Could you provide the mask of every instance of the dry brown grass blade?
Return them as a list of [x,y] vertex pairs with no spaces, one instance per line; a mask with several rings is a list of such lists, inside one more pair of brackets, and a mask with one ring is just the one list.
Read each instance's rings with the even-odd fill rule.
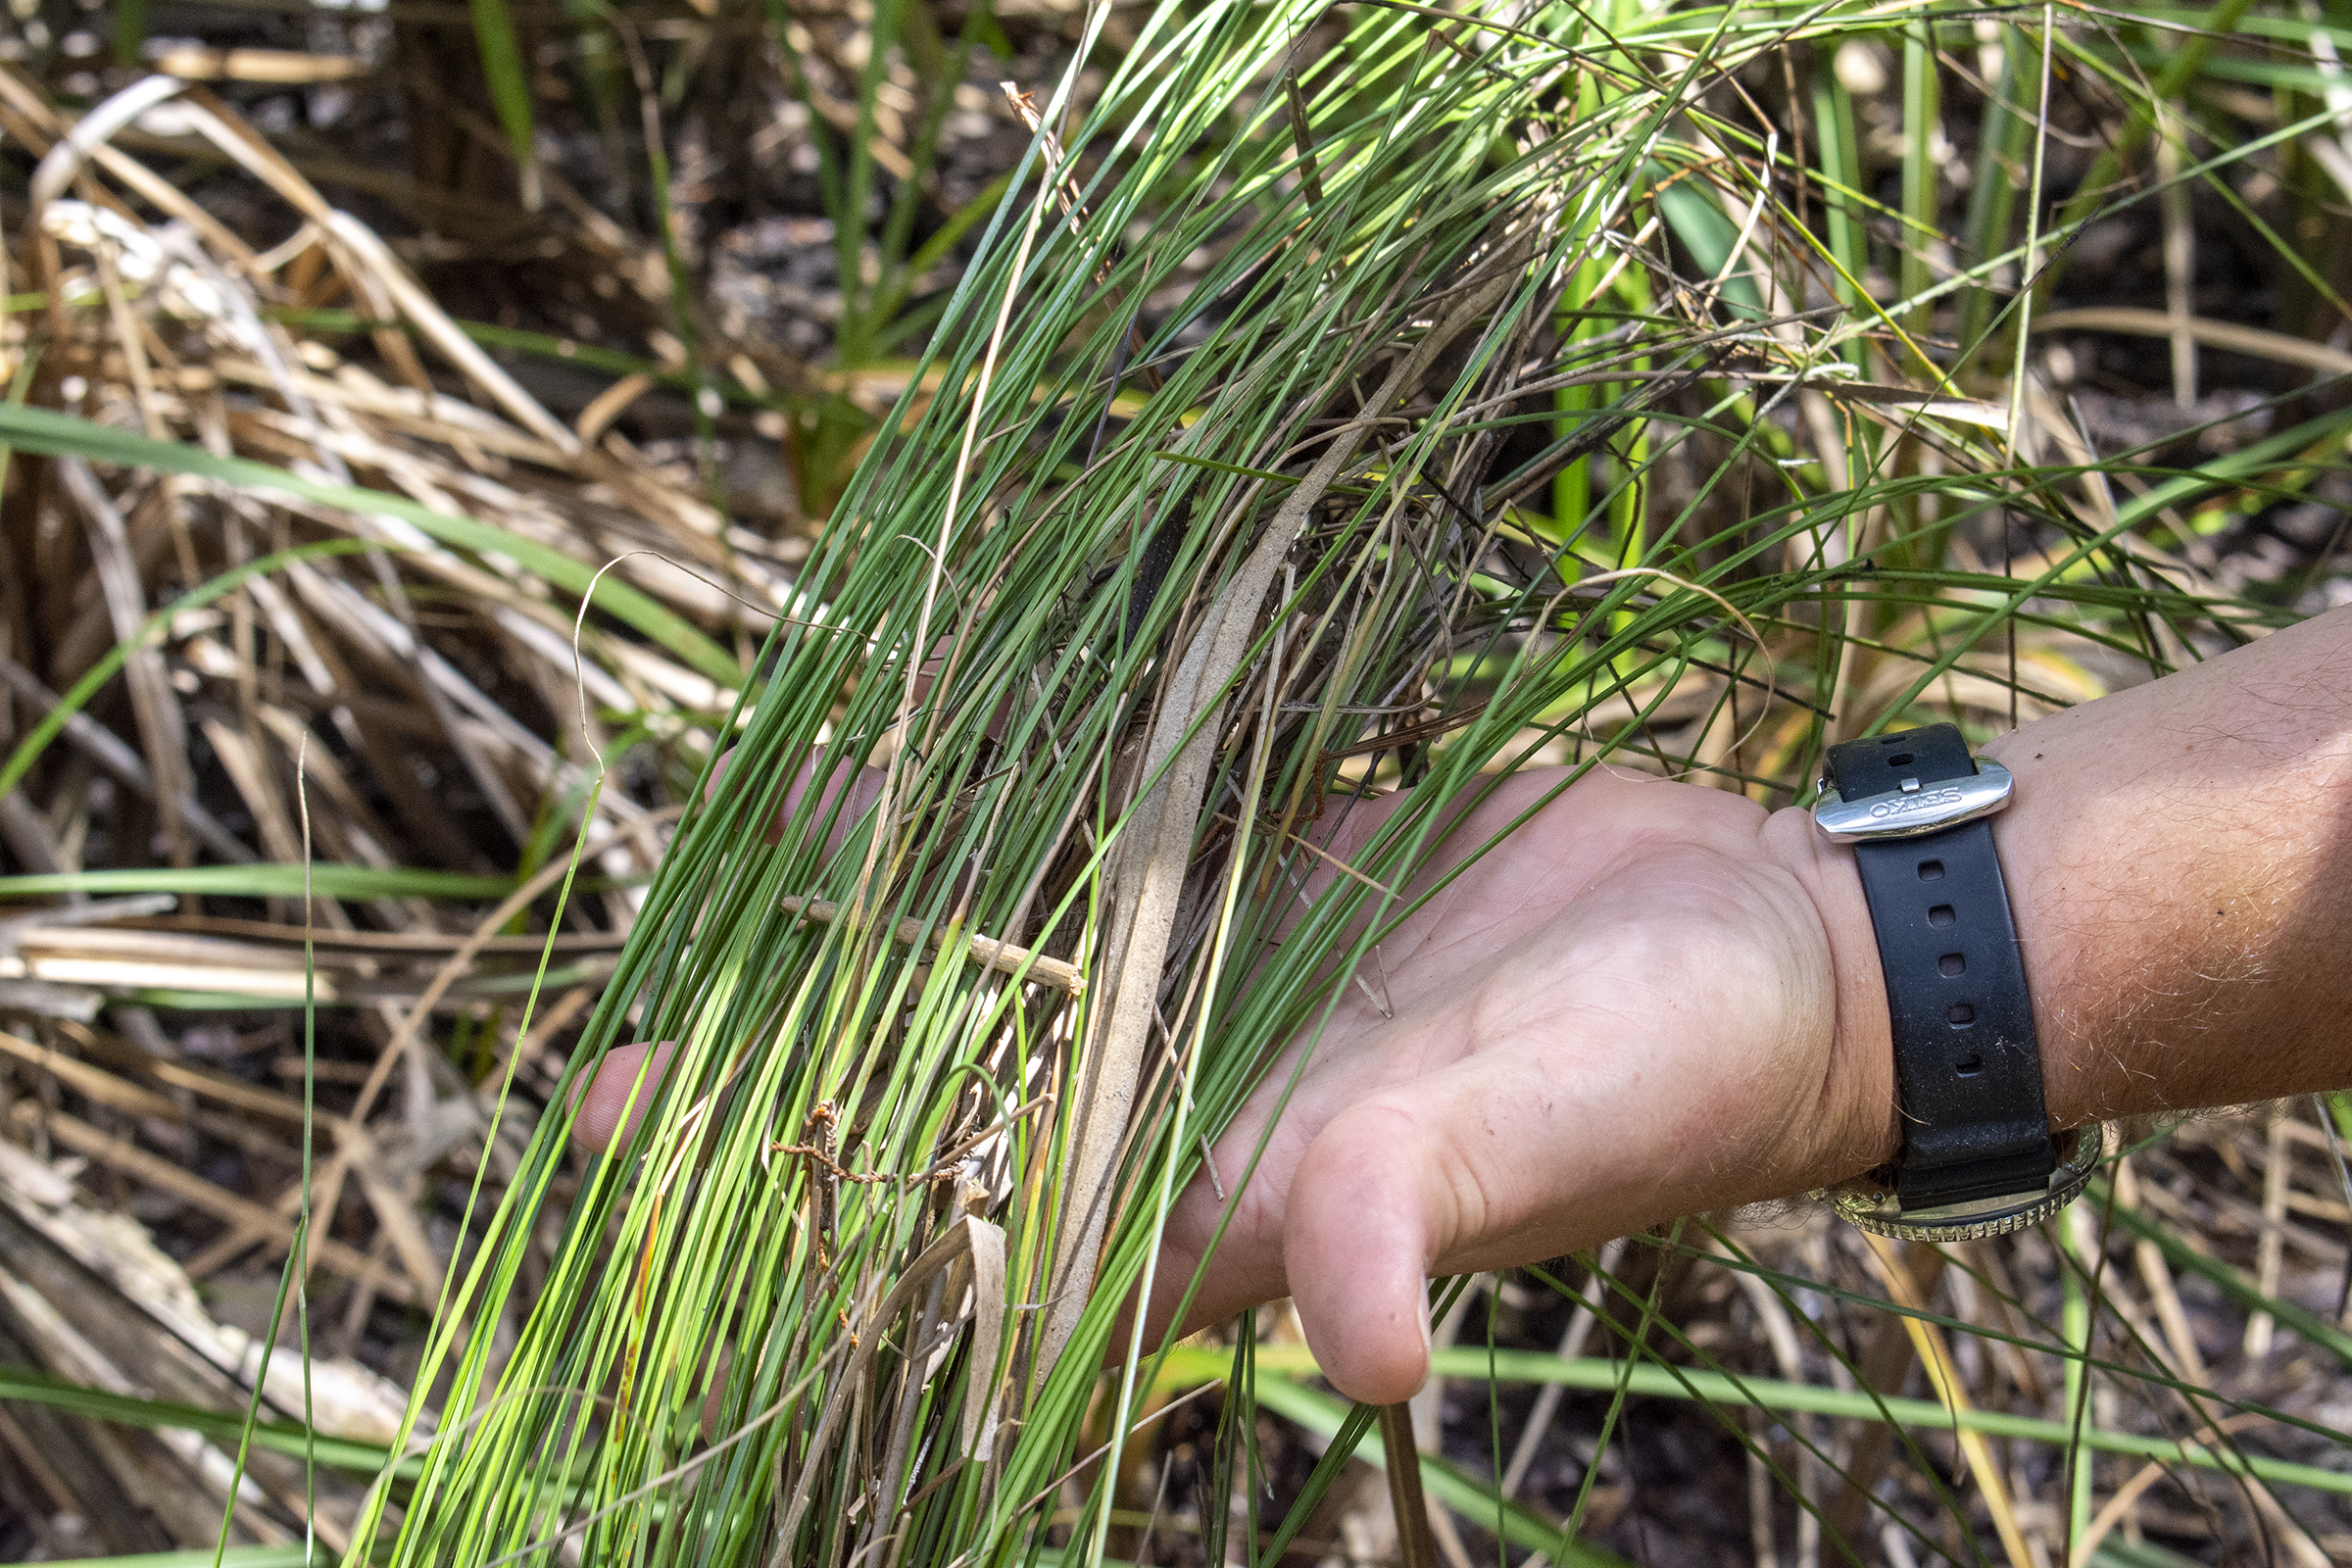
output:
[[[71,714],[62,733],[66,742],[88,755],[112,776],[145,800],[154,799],[154,780],[138,754],[84,713]],[[250,860],[259,858],[190,795],[172,804],[174,811],[210,853],[227,861]],[[0,654],[0,679],[34,712],[45,717],[60,702],[58,695],[13,659]]]
[[[172,1539],[192,1539],[227,1500],[227,1456],[213,1445],[190,1434],[117,1433],[100,1446],[117,1482],[164,1525]],[[83,1314],[69,1315],[49,1294],[6,1265],[0,1265],[0,1308],[14,1337],[26,1342],[41,1364],[81,1385],[135,1397],[144,1393],[153,1369],[143,1368],[140,1381],[82,1332],[89,1319]],[[244,1539],[264,1544],[283,1544],[295,1539],[291,1529],[266,1512],[254,1509],[246,1515]],[[159,1448],[180,1463],[158,1467],[140,1451]],[[246,1483],[243,1501],[261,1503],[266,1495],[257,1484]]]
[[[256,254],[216,218],[167,180],[103,141],[89,148],[87,156],[112,177],[117,178],[153,206],[196,230],[208,245],[232,258],[241,269],[251,270]],[[74,122],[52,108],[38,87],[28,80],[14,64],[0,62],[0,98],[20,120],[8,128],[37,154],[44,156],[71,131]],[[126,217],[132,216],[126,206],[113,204]]]
[[[2283,1257],[2286,1201],[2291,1164],[2288,1149],[2289,1106],[2282,1104],[2272,1107],[2266,1142],[2260,1237],[2256,1248],[2256,1287],[2266,1296],[2277,1296]],[[2246,1359],[2257,1362],[2270,1354],[2277,1323],[2269,1312],[2250,1316],[2242,1343]]]
[[640,373],[625,376],[615,381],[583,409],[574,427],[575,437],[583,449],[594,448],[608,427],[632,404],[655,386],[652,376]]
[[[0,978],[124,991],[183,990],[300,1004],[305,998],[305,964],[299,949],[199,934],[176,928],[151,930],[88,929],[35,925],[14,938],[15,954],[0,954]],[[470,1004],[482,994],[469,957],[433,991],[436,975],[411,963],[395,968],[366,953],[326,949],[320,952],[312,977],[318,1004],[405,1002],[428,1010]],[[604,955],[591,955],[566,966],[574,979],[600,978],[611,966]],[[493,989],[512,980],[517,971],[510,967],[484,978]]]
[[1417,386],[1435,360],[1464,332],[1482,321],[1512,282],[1508,269],[1500,268],[1450,308],[1392,369],[1356,418],[1333,436],[1313,466],[1275,508],[1255,545],[1195,627],[1161,693],[1140,777],[1158,779],[1123,828],[1104,949],[1108,994],[1092,1011],[1075,1094],[1085,1112],[1072,1130],[1063,1193],[1063,1223],[1049,1298],[1054,1303],[1040,1342],[1039,1366],[1050,1367],[1059,1356],[1086,1306],[1097,1252],[1108,1225],[1112,1160],[1126,1138],[1175,920],[1220,728],[1211,715],[1240,672],[1267,593],[1312,510],[1351,462],[1376,421]]
[[[126,395],[139,422],[170,436],[194,428],[218,452],[268,436],[258,455],[352,472],[344,454],[368,460],[444,506],[530,519],[541,537],[587,558],[605,543],[585,536],[580,523],[599,513],[578,503],[596,481],[579,479],[559,444],[527,435],[470,406],[444,399],[401,401],[358,371],[330,379],[305,367],[335,366],[334,355],[261,327],[260,300],[235,294],[245,286],[191,254],[160,253],[170,275],[142,272],[142,294],[126,288],[112,230],[101,230],[87,251],[81,282],[52,318],[66,327],[49,362],[93,376],[99,396]],[[385,579],[349,581],[337,566],[256,580],[234,597],[226,626],[196,625],[132,665],[142,741],[156,731],[149,698],[170,692],[173,717],[190,676],[233,683],[235,715],[200,705],[188,721],[232,786],[270,858],[295,858],[283,788],[295,769],[323,786],[340,808],[321,837],[336,858],[388,866],[416,858],[359,796],[335,751],[319,738],[340,726],[345,741],[380,736],[389,711],[374,704],[353,670],[421,668],[425,711],[399,714],[406,747],[423,741],[475,754],[480,778],[496,793],[562,786],[578,777],[544,739],[485,696],[427,647],[420,628],[367,599]],[[349,529],[351,519],[178,481],[134,486],[125,498],[84,466],[61,463],[58,497],[71,501],[112,595],[79,596],[93,610],[76,623],[51,677],[69,680],[119,634],[125,607],[155,604],[152,572],[176,561],[184,583],[215,567],[190,557],[184,541],[175,557],[126,547],[164,516],[174,539],[187,535],[173,509],[187,497],[227,516],[232,561],[238,535],[261,541],[324,521]],[[331,1116],[321,1122],[339,1142],[318,1195],[332,1213],[344,1179],[354,1176],[374,1216],[376,1248],[400,1272],[343,1243],[319,1250],[317,1265],[358,1278],[353,1310],[379,1297],[398,1304],[430,1296],[443,1266],[416,1219],[416,1172],[453,1146],[430,1113],[436,1068],[416,1075],[403,1103],[410,1130],[387,1139]],[[92,988],[180,986],[193,991],[302,1000],[302,963],[281,947],[161,932],[74,932],[53,925],[26,933],[0,961],[16,973],[56,971],[76,983],[56,993],[71,1013],[73,999],[98,1000]],[[268,1128],[299,1125],[266,1091],[229,1089],[179,1063],[151,1063],[126,1079],[40,1049],[22,1068],[111,1113],[146,1117],[149,1126],[196,1126],[259,1156],[281,1152]],[[179,1171],[123,1137],[64,1113],[44,1119],[38,1135],[77,1149],[111,1172],[227,1224],[198,1262],[216,1265],[261,1242],[285,1247],[296,1204],[258,1203]],[[483,600],[499,603],[529,634],[514,653],[568,682],[568,613],[432,546],[402,562],[436,567]],[[67,742],[141,798],[155,798],[158,752],[184,768],[185,742],[149,747],[144,759],[85,711],[68,725]],[[197,102],[185,118],[315,218],[323,214],[285,165],[233,124],[229,110]],[[630,651],[635,695],[594,669],[598,699],[621,708],[666,706],[668,689],[708,700],[710,684],[684,682],[660,651]],[[418,996],[427,977],[368,974],[380,960],[361,954],[356,966],[327,952],[318,966],[318,998],[328,1004],[368,994]],[[378,901],[374,909],[396,933],[407,928],[427,940],[418,955],[444,966],[443,996],[461,1000],[475,960],[418,925],[436,917],[417,901]],[[494,445],[504,456],[560,476],[530,498],[501,484],[469,504],[466,458]],[[183,310],[174,352],[153,347],[160,282],[167,290],[209,282],[216,308],[194,314],[195,331],[212,339],[191,351]],[[254,860],[257,857],[167,770],[165,811],[180,801],[197,843],[224,860]],[[97,139],[75,150],[96,175],[121,179],[134,198],[173,211],[172,195],[134,160]],[[281,707],[273,677],[256,681],[251,649],[256,629],[292,655],[312,697]],[[46,821],[18,795],[8,804],[44,841],[46,869],[75,870],[75,838],[53,842]],[[574,988],[519,1048],[534,1057],[555,1032],[576,1021],[593,992]],[[9,693],[39,712],[57,702],[49,683],[12,657]],[[657,814],[615,795],[591,831],[618,819],[639,834]],[[266,257],[263,273],[316,252],[317,226]],[[665,482],[634,470],[620,480],[639,499],[664,497]],[[258,389],[266,406],[219,406],[221,385]],[[126,220],[133,215],[82,172],[79,190]],[[666,541],[681,554],[712,554],[707,530]],[[230,1100],[227,1109],[185,1111],[175,1094]],[[698,514],[666,501],[646,510],[664,521]],[[11,125],[33,129],[24,111],[39,105],[16,93]],[[345,911],[328,902],[318,915],[328,928],[350,926]],[[638,842],[631,858],[646,864],[655,847]],[[9,981],[12,1002],[31,995],[24,982]],[[508,814],[518,834],[529,822],[519,807]],[[241,245],[226,256],[232,268],[252,258]],[[366,754],[392,762],[396,752],[380,747]],[[782,597],[778,584],[760,580],[763,596]],[[637,842],[605,836],[608,851]],[[439,813],[425,807],[416,820],[434,822]],[[220,238],[199,224],[198,243]],[[226,288],[232,309],[217,309]]]
[[[21,1132],[38,1131],[64,1146],[220,1218],[236,1222],[271,1239],[283,1250],[292,1247],[292,1222],[180,1168],[177,1164],[142,1150],[124,1136],[110,1134],[78,1118],[22,1103],[10,1110],[9,1121]],[[318,1237],[309,1246],[318,1266],[350,1279],[366,1281],[385,1297],[414,1304],[419,1300],[403,1280],[385,1274],[375,1263],[344,1243]]]
[[268,775],[259,748],[251,744],[245,735],[221,720],[206,719],[200,728],[253,815],[269,858],[289,864],[302,859],[302,846],[292,817]]
[[575,455],[581,444],[571,431],[554,417],[450,320],[448,317],[388,251],[376,235],[349,214],[334,211],[324,220],[326,228],[355,258],[360,266],[374,274],[402,313],[458,368],[486,390],[510,415],[566,456]]
[[[251,1387],[261,1362],[261,1347],[251,1335],[211,1318],[185,1273],[121,1217],[84,1207],[69,1182],[22,1151],[0,1143],[0,1226],[6,1226],[13,1266],[50,1301],[66,1303],[72,1317],[129,1378],[128,1392],[219,1408],[234,1407]],[[389,1443],[396,1434],[404,1401],[399,1390],[344,1358],[319,1354],[307,1371],[309,1403],[320,1432],[369,1443]],[[271,1457],[261,1461],[254,1478],[289,1522],[302,1519],[300,1462]],[[290,1357],[272,1358],[266,1395],[278,1412],[298,1412],[305,1406],[305,1372]],[[357,1499],[357,1490],[329,1476],[321,1479],[323,1510],[316,1519],[323,1538],[338,1539]],[[208,1461],[203,1471],[216,1488],[227,1475],[225,1456]],[[218,1521],[218,1500],[197,1540],[207,1540]]]
[[220,49],[198,46],[183,46],[166,50],[154,58],[155,69],[162,74],[193,81],[230,80],[249,83],[311,84],[348,80],[368,74],[372,68],[357,56],[308,53],[252,47]]
[[[124,912],[103,915],[119,931],[157,929],[235,938],[274,952],[300,951],[307,937],[317,951],[317,962],[329,966],[368,955],[381,955],[385,962],[446,955],[467,941],[470,934],[423,930],[304,930],[300,925],[223,916],[185,915],[172,917],[167,925],[142,914]],[[547,936],[496,935],[479,946],[477,953],[536,956],[544,950],[560,955],[616,952],[624,940],[619,934],[603,930],[560,931]],[[41,918],[35,925],[46,926],[53,922]]]
[[[1851,1553],[1862,1551],[1872,1504],[1872,1494],[1891,1455],[1895,1431],[1889,1426],[1872,1423],[1859,1434],[1845,1467],[1846,1477],[1824,1515],[1825,1531],[1834,1547]],[[1873,1316],[1871,1338],[1853,1367],[1856,1384],[1886,1396],[1898,1395],[1917,1355],[1916,1343],[1893,1314]],[[1912,1246],[1905,1264],[1908,1289],[1922,1299],[1934,1292],[1947,1260],[1937,1249]]]
[[[1908,1311],[1893,1320],[1911,1340],[1917,1358],[1928,1371],[1932,1390],[1948,1410],[1968,1409],[1969,1400],[1952,1355],[1939,1328],[1913,1314],[1929,1311],[1924,1292],[1906,1259],[1932,1250],[1916,1244],[1897,1244],[1870,1232],[1860,1233],[1890,1298]],[[2013,1568],[2034,1568],[2034,1562],[2009,1499],[2007,1485],[1983,1434],[1965,1426],[1957,1429],[1957,1442]]]
[[1410,1405],[1399,1403],[1380,1407],[1378,1423],[1383,1441],[1385,1467],[1398,1541],[1401,1568],[1444,1568],[1431,1528],[1428,1502],[1421,1484],[1419,1451],[1412,1426]]
[[[591,619],[575,665],[572,604],[527,574],[451,551],[397,523],[216,484],[19,456],[9,497],[41,541],[0,606],[0,739],[12,745],[149,609],[262,552],[353,533],[402,551],[317,561],[247,583],[212,609],[182,618],[78,714],[0,812],[19,868],[71,872],[122,863],[162,825],[181,840],[175,858],[228,863],[300,858],[289,801],[297,775],[332,806],[314,821],[322,858],[346,864],[500,870],[543,812],[585,780],[565,754],[576,668],[592,703],[623,715],[721,707],[733,696],[661,647]],[[57,112],[20,71],[0,66],[0,122],[16,159],[59,153],[11,286],[48,289],[45,311],[0,320],[0,355],[46,336],[33,400],[110,424],[387,490],[491,520],[589,564],[644,550],[697,566],[724,590],[632,560],[630,578],[706,628],[735,620],[725,590],[781,607],[794,590],[768,540],[725,527],[692,473],[654,460],[611,428],[595,453],[477,348],[374,236],[339,225],[300,161],[275,151],[225,103],[157,80],[94,118]],[[140,928],[74,923],[63,908],[0,925],[0,1004],[42,1018],[0,1041],[9,1137],[87,1163],[91,1184],[156,1215],[201,1275],[292,1241],[303,1195],[284,1179],[303,1118],[300,1102],[204,1060],[234,1036],[287,1058],[286,1013],[168,1013],[138,1034],[124,993],[177,990],[234,1001],[319,1002],[320,1142],[312,1210],[336,1228],[311,1254],[341,1342],[383,1341],[386,1323],[438,1293],[447,1262],[428,1202],[479,1140],[481,1110],[468,1077],[514,1063],[535,1089],[599,994],[597,977],[634,915],[629,892],[585,899],[600,929],[564,932],[555,944],[572,977],[528,1023],[501,992],[540,944],[416,897],[318,904],[309,985],[292,916],[241,923],[193,899],[169,920],[148,906]],[[292,236],[259,256],[157,170],[182,171],[197,137],[218,175],[300,215]],[[584,830],[603,872],[640,871],[658,858],[666,789],[633,795],[610,789]],[[347,301],[365,318],[408,318],[365,365],[270,313]],[[93,1546],[154,1550],[211,1540],[208,1520]],[[455,818],[434,776],[473,781],[495,824]],[[666,769],[708,745],[691,716],[658,743]],[[0,1430],[0,1455],[56,1435],[37,1413]],[[454,1067],[439,1046],[453,1013],[475,1035],[474,1055]],[[48,1167],[0,1158],[0,1188],[24,1188]],[[513,1138],[486,1152],[493,1181],[512,1172]],[[259,1256],[215,1283],[243,1293]],[[636,419],[625,395],[609,399],[605,421]]]
[[2284,364],[2302,366],[2333,375],[2352,374],[2352,354],[2330,345],[2269,330],[2204,318],[2177,318],[2166,312],[2131,307],[2087,307],[2041,314],[2033,320],[2035,334],[2057,331],[2104,331],[2155,337],[2181,336],[2198,344]]
[[68,490],[84,512],[90,531],[90,552],[115,641],[135,645],[124,668],[151,776],[156,782],[164,833],[172,840],[173,863],[192,864],[194,851],[172,806],[188,793],[186,724],[158,650],[135,643],[148,610],[123,520],[84,462],[68,457],[57,464]]
[[[1077,966],[997,939],[974,935],[965,941],[965,960],[1007,974],[1021,973],[1030,981],[1051,985],[1073,996],[1083,995],[1087,985],[1085,973]],[[779,904],[786,911],[819,923],[831,924],[841,916],[841,906],[831,901],[786,896]],[[900,921],[893,932],[896,941],[909,945],[926,941],[924,924],[910,918]],[[927,940],[934,949],[949,939],[946,932],[933,932]]]

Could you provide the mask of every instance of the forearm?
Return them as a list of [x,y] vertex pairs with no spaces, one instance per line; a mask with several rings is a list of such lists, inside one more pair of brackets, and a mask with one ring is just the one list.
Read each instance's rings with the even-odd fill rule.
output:
[[2034,722],[1986,749],[2018,775],[2017,804],[1994,824],[2033,988],[2050,1112],[2063,1125],[2103,1117],[2245,1102],[2352,1084],[2352,973],[2342,950],[2352,931],[2352,612],[2338,611],[2140,688]]
[[[2352,1084],[2352,970],[2341,950],[2352,937],[2352,611],[2337,611],[2163,679],[2029,724],[1984,749],[2017,775],[2015,803],[1992,820],[2033,995],[2049,1114],[2057,1127],[2130,1114],[2241,1102]],[[1850,853],[1826,844],[1800,812],[1783,811],[1767,831],[1780,857],[1805,880],[1826,922],[1838,974],[1838,1052],[1865,1104],[1887,1107],[1884,1141],[1846,1153],[1853,1168],[1892,1154],[1896,1140],[1883,974]]]

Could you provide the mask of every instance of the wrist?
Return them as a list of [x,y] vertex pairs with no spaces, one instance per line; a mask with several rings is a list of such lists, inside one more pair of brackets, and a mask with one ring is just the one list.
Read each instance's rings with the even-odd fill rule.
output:
[[1980,753],[2009,767],[2017,781],[2013,806],[1992,819],[1992,834],[2008,887],[2033,1004],[2046,1106],[2052,1129],[2061,1130],[2128,1112],[2115,1091],[2121,1086],[2098,1082],[2096,1052],[2085,1053],[2083,1020],[2102,1009],[2083,993],[2094,968],[2080,930],[2069,935],[2064,840],[2068,821],[2082,829],[2082,802],[2073,799],[2068,768],[2051,765],[2047,734],[2037,747],[2030,725],[1990,741]]
[[[2118,1016],[2116,1002],[2098,1000],[2100,977],[2111,972],[2119,936],[2111,922],[2086,922],[2079,906],[2082,892],[2082,843],[2068,850],[2069,823],[2076,838],[2101,814],[2096,799],[2085,794],[2080,766],[2066,759],[2078,750],[2077,736],[2041,728],[2085,711],[2079,710],[2007,734],[1977,751],[2009,768],[2017,779],[2013,805],[1990,817],[2032,1002],[2045,1105],[2053,1132],[2155,1107],[2139,1102],[2129,1054],[2102,1047],[2086,1020]],[[1833,1059],[1840,1082],[1825,1088],[1831,1125],[1841,1131],[1823,1151],[1825,1174],[1814,1185],[1831,1185],[1892,1159],[1902,1144],[1894,1084],[1891,1025],[1877,936],[1852,848],[1827,840],[1804,808],[1775,812],[1766,834],[1778,858],[1806,888],[1820,916],[1836,967],[1837,1021]]]
[[[2045,1114],[2053,1131],[2159,1111],[2266,1100],[2352,1082],[2352,988],[2338,949],[2352,922],[2352,609],[2293,626],[2164,678],[2036,720],[1979,749],[2015,775],[2015,803],[1989,819],[2034,1013]],[[1812,1185],[1825,1185],[1891,1157],[1901,1139],[1894,1109],[1892,1038],[1879,953],[1853,852],[1823,840],[1806,813],[1788,809],[1770,819],[1767,844],[1813,900],[1835,962],[1836,1037]]]
[[1851,850],[1824,838],[1805,809],[1790,807],[1773,814],[1765,827],[1765,845],[1775,861],[1804,889],[1820,921],[1833,964],[1835,1005],[1827,1072],[1812,1124],[1817,1132],[1790,1182],[1791,1190],[1827,1188],[1892,1159],[1899,1147],[1890,1020],[1875,931]]
[[[1955,724],[1943,722],[1858,739],[1829,749],[1812,819],[1859,883],[1880,963],[1890,1025],[1884,1060],[1891,1060],[1899,1152],[1887,1166],[1833,1195],[1841,1214],[1867,1230],[1913,1240],[1941,1241],[1996,1235],[2039,1221],[2077,1197],[2100,1152],[2101,1140],[2053,1136],[2023,949],[1990,822],[2010,802],[2015,776],[1998,762],[1977,756]],[[1849,1004],[1845,1060],[1876,1045],[1863,1008]],[[1838,911],[1847,888],[1842,876],[1818,882],[1828,920],[1847,934],[1855,928]],[[1855,962],[1849,935],[1847,971],[1869,968]]]

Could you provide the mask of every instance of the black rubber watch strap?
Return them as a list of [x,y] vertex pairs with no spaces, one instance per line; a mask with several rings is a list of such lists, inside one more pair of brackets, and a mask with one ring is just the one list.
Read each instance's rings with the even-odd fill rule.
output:
[[[1976,820],[1925,836],[1856,843],[1856,860],[1874,922],[1889,1007],[1903,1143],[1892,1181],[1905,1212],[2029,1192],[2044,1183],[2059,1161],[2048,1130],[2031,1003],[2017,933],[1987,820]],[[1825,771],[1829,782],[1848,801],[1972,775],[1977,768],[1956,726],[1941,725],[1832,747]]]

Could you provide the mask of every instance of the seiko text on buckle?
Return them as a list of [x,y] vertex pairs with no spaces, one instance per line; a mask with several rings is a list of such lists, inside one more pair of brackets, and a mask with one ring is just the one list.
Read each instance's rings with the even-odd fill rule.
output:
[[2008,804],[2015,784],[2012,772],[1994,761],[1977,758],[1977,774],[1921,785],[1908,780],[1912,787],[1848,801],[1824,784],[1823,793],[1812,809],[1817,825],[1831,840],[1840,843],[1924,835],[1994,813]]

